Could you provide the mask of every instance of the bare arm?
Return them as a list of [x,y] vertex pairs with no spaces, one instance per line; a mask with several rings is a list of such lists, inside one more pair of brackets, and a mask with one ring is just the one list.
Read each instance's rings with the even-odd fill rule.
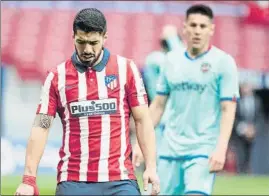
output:
[[38,165],[40,161],[44,151],[48,135],[49,129],[51,126],[54,117],[44,114],[37,114],[35,118],[34,122],[28,142],[26,153],[25,165],[25,169],[24,173],[25,175],[36,176],[37,172]]
[[154,128],[152,123],[147,105],[145,105],[141,106],[133,107],[132,110],[134,120],[136,128],[136,133],[138,141],[138,143],[141,149],[145,159],[146,168],[155,169],[156,169],[156,145]]
[[230,101],[223,101],[221,102],[222,114],[220,128],[220,134],[217,145],[217,148],[220,148],[226,151],[228,146],[229,141],[232,131],[233,125],[235,118],[236,106],[236,102]]
[[167,100],[168,97],[166,96],[160,95],[156,95],[152,103],[151,104],[149,110],[150,108],[150,116],[152,120],[154,128],[155,127],[159,124],[159,123],[164,111]]

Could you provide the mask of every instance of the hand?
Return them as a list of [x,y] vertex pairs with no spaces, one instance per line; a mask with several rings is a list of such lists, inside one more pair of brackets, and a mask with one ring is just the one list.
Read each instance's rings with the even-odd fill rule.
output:
[[16,191],[15,195],[33,195],[37,196],[39,195],[39,191],[36,183],[36,177],[27,175],[25,175],[23,176],[23,180],[22,184],[20,184]]
[[173,25],[167,25],[163,27],[162,33],[162,37],[163,39],[167,39],[171,37],[179,35],[178,34],[177,27]]
[[217,172],[221,171],[221,169],[222,171],[225,163],[226,155],[227,148],[221,147],[217,148],[216,149],[211,155],[209,159],[209,167],[210,173]]
[[17,189],[15,195],[34,195],[34,187],[27,184],[21,183]]
[[151,183],[152,185],[152,190],[151,195],[158,195],[160,192],[160,185],[159,178],[156,171],[156,167],[155,169],[146,169],[143,175],[143,183],[144,189],[146,192],[148,188],[148,184]]
[[144,162],[144,158],[141,150],[137,142],[134,147],[132,158],[132,161],[134,169],[135,169],[135,168],[140,166],[140,164]]

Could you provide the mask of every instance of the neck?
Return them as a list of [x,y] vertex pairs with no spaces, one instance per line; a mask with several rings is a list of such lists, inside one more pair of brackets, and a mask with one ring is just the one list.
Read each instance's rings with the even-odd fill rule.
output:
[[207,44],[205,44],[205,46],[201,48],[198,48],[188,47],[187,50],[190,56],[194,58],[200,55],[201,54],[205,53],[209,48],[209,43]]

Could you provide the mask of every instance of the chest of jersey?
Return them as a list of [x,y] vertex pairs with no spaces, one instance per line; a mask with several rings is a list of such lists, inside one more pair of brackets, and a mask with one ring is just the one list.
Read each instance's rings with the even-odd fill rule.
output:
[[120,81],[119,74],[117,69],[109,69],[109,67],[99,72],[91,70],[83,73],[71,71],[66,74],[66,82],[65,87],[61,89],[59,93],[64,93],[66,100],[66,104],[62,107],[68,107],[70,113],[72,117],[93,116],[98,116],[108,114],[113,114],[118,112],[119,107],[120,99],[124,100],[124,93],[122,93],[124,90],[124,85],[120,85]]
[[168,81],[169,87],[171,91],[184,92],[195,92],[199,94],[203,94],[207,90],[212,90],[217,91],[218,79],[218,72],[217,68],[219,63],[214,59],[206,58],[202,58],[197,59],[193,60],[187,58],[183,58],[175,60],[170,61],[171,65],[168,70]]

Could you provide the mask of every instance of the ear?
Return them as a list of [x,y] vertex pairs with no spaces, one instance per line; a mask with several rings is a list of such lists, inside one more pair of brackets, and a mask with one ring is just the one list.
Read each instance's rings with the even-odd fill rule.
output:
[[213,36],[215,31],[215,24],[211,24],[211,26],[210,35]]
[[108,35],[107,31],[104,35],[104,43],[106,41],[108,37]]

